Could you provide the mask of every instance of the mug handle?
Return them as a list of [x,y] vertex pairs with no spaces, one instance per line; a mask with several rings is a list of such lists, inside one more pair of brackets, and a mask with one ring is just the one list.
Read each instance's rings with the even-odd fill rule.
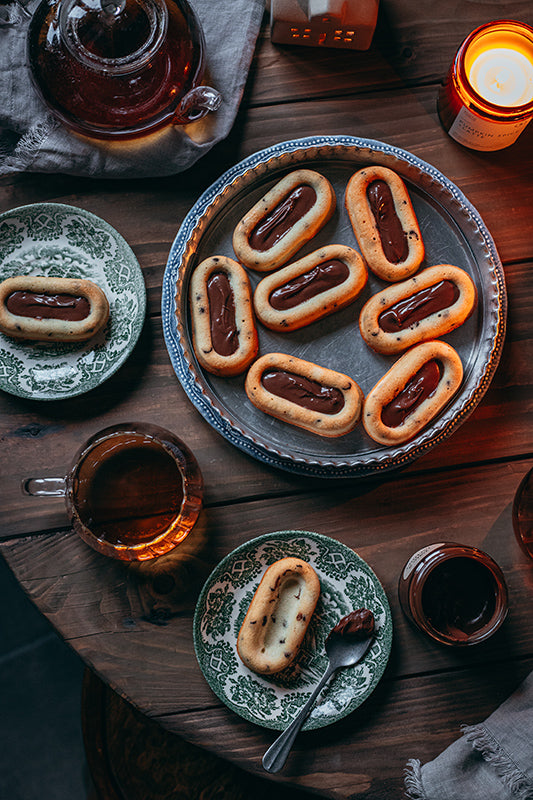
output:
[[66,493],[66,477],[47,477],[43,478],[27,478],[22,480],[21,486],[23,494],[31,496],[44,496],[65,497]]
[[172,124],[187,124],[202,119],[206,114],[219,108],[222,99],[220,93],[216,90],[207,86],[198,86],[186,94],[182,99],[172,119]]

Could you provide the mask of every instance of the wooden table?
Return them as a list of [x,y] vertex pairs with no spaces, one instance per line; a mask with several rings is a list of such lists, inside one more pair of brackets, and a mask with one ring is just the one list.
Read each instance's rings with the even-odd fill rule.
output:
[[[520,479],[533,464],[532,390],[533,336],[533,126],[508,150],[486,154],[462,148],[444,133],[436,112],[436,91],[462,38],[497,12],[494,5],[426,2],[383,1],[373,46],[365,53],[285,48],[272,45],[265,20],[238,119],[228,139],[185,175],[158,180],[104,181],[61,176],[24,175],[0,180],[0,211],[38,201],[62,202],[92,211],[112,224],[130,243],[142,267],[148,291],[148,318],[135,352],[115,376],[85,396],[50,404],[1,395],[2,553],[27,593],[70,645],[113,688],[166,728],[260,775],[260,758],[275,736],[230,712],[212,693],[199,670],[193,650],[191,620],[199,590],[213,566],[240,543],[268,531],[295,527],[329,535],[354,548],[379,576],[393,608],[394,638],[391,659],[378,689],[359,710],[331,728],[301,735],[280,780],[335,798],[399,798],[404,766],[410,756],[430,761],[459,735],[459,725],[481,721],[508,696],[533,667],[533,627],[531,623],[532,564],[519,550],[512,533],[511,504]],[[171,367],[162,334],[160,308],[162,278],[169,249],[184,216],[200,194],[225,169],[251,153],[283,139],[335,132],[377,139],[405,149],[436,167],[459,187],[479,211],[496,242],[505,271],[509,301],[508,328],[500,366],[481,404],[452,437],[403,470],[364,480],[317,480],[272,468],[246,456],[214,431],[190,404]],[[36,501],[20,494],[20,480],[30,474],[62,474],[78,446],[94,432],[110,424],[133,419],[151,421],[178,432],[195,452],[205,479],[205,507],[196,530],[178,553],[151,566],[128,567],[95,553],[71,533],[61,500]],[[486,549],[502,566],[510,589],[510,615],[499,633],[486,645],[459,652],[434,645],[409,625],[398,606],[397,583],[402,565],[418,548],[446,538]],[[497,15],[533,23],[533,10],[528,0],[509,0],[498,5]],[[175,576],[175,589],[162,593],[161,573]]]

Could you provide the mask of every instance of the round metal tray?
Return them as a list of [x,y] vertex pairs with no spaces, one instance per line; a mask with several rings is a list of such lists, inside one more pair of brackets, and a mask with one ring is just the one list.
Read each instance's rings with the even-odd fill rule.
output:
[[[404,465],[445,439],[463,422],[481,400],[497,367],[504,339],[507,302],[503,271],[496,247],[478,212],[454,184],[431,166],[407,152],[378,141],[345,136],[322,136],[284,142],[250,156],[229,170],[202,195],[186,217],[171,248],[164,277],[162,311],[165,339],[173,367],[188,397],[212,427],[240,449],[262,461],[294,473],[332,477],[372,474]],[[413,440],[392,448],[375,444],[359,425],[348,435],[334,439],[324,439],[263,414],[250,403],[244,391],[244,376],[223,379],[206,373],[196,361],[191,339],[188,290],[191,273],[200,260],[215,254],[233,257],[232,234],[236,223],[253,204],[287,172],[304,166],[324,174],[335,187],[338,207],[332,219],[314,239],[298,253],[299,257],[327,243],[339,243],[358,248],[344,205],[344,192],[348,180],[355,171],[370,163],[386,166],[400,174],[408,188],[426,246],[425,266],[447,263],[461,267],[471,275],[478,290],[478,308],[462,327],[443,338],[457,350],[463,362],[464,378],[461,390],[433,422]],[[272,332],[258,325],[260,353],[285,352],[350,375],[366,394],[396,359],[372,352],[363,341],[358,330],[359,311],[368,298],[386,285],[371,273],[366,288],[352,305],[299,331],[285,334]],[[264,275],[248,271],[253,289]]]

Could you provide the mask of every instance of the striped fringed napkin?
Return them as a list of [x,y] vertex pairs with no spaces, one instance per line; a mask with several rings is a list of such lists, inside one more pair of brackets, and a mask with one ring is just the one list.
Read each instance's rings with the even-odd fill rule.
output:
[[407,797],[411,800],[533,800],[533,671],[516,691],[484,722],[477,725],[463,727],[463,735],[434,760],[422,766],[417,758],[410,760],[406,768],[405,783]]

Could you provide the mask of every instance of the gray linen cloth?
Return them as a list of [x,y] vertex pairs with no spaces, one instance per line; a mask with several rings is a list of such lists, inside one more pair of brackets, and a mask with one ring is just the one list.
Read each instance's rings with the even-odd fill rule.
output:
[[48,110],[34,90],[26,57],[26,39],[29,19],[16,3],[0,7],[0,176],[23,171],[105,177],[151,177],[175,174],[188,168],[228,134],[234,122],[246,81],[265,7],[265,0],[189,0],[202,24],[206,40],[206,74],[204,82],[216,88],[223,96],[218,110],[207,115],[203,120],[184,126],[169,126],[162,131],[145,138],[120,143],[91,140],[68,131]]
[[434,760],[422,766],[418,760],[411,760],[407,765],[405,783],[408,798],[412,800],[533,800],[533,671],[513,694],[482,724],[463,727],[463,735]]

